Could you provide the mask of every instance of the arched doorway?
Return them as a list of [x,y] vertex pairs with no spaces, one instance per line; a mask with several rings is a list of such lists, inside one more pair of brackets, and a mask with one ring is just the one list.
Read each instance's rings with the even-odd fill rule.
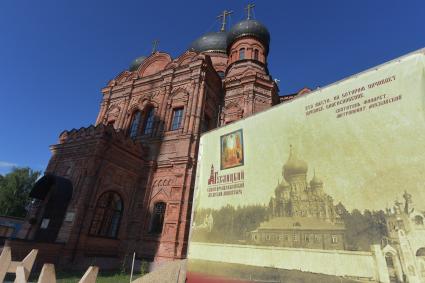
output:
[[73,189],[71,181],[65,178],[53,175],[46,175],[36,182],[30,194],[30,197],[41,200],[45,203],[42,208],[42,216],[39,221],[37,231],[34,238],[35,241],[44,242],[55,242],[65,217],[65,215],[67,208],[72,196]]
[[386,253],[385,256],[386,264],[387,266],[390,279],[390,282],[398,282],[397,280],[397,276],[394,262],[393,257],[394,256],[390,253]]
[[386,263],[388,270],[389,278],[391,283],[396,283],[403,282],[403,273],[400,261],[396,250],[390,246],[386,245],[383,250],[383,252],[385,256]]

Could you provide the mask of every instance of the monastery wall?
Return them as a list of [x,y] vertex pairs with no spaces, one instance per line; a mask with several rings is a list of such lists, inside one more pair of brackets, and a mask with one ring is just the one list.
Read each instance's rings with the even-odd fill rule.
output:
[[384,280],[386,267],[384,258],[379,246],[372,246],[373,252],[348,251],[336,250],[303,249],[246,245],[218,244],[194,242],[191,245],[191,251],[189,257],[192,259],[204,260],[247,265],[262,267],[270,267],[331,275],[361,279],[374,280],[381,282],[389,282]]

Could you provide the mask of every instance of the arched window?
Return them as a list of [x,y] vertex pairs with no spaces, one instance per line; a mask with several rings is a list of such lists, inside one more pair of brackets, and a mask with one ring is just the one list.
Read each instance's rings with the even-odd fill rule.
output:
[[259,53],[258,49],[255,49],[254,52],[254,60],[259,60]]
[[150,134],[153,132],[154,120],[154,108],[149,108],[146,114],[145,121],[145,125],[143,130],[143,134]]
[[241,48],[239,51],[239,60],[245,59],[245,48]]
[[183,108],[175,108],[177,109],[173,109],[173,114],[172,119],[171,130],[176,130],[180,128],[182,120],[183,120]]
[[423,247],[421,248],[419,248],[416,252],[416,256],[419,257],[425,257],[425,248]]
[[97,202],[93,219],[91,224],[90,233],[91,235],[115,238],[117,237],[118,231],[119,226],[122,214],[123,206],[122,200],[118,194],[114,192],[107,192],[100,196]]
[[416,215],[415,218],[415,224],[418,225],[424,225],[424,223],[423,219],[420,215]]
[[129,134],[131,138],[135,138],[137,136],[139,127],[140,125],[141,117],[141,113],[142,112],[138,111],[134,113],[131,124]]
[[157,204],[156,202],[153,209],[151,226],[150,233],[161,234],[162,232],[164,222],[166,206],[166,203],[162,202],[158,202]]

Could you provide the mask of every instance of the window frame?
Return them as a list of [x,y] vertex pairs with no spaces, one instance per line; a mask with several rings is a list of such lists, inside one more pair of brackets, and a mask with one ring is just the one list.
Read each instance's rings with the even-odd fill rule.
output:
[[[133,139],[134,139],[138,136],[139,132],[139,130],[142,118],[142,112],[139,110],[135,110],[137,111],[134,111],[131,119],[130,126],[128,132],[129,137]],[[136,120],[136,114],[137,116],[137,123]]]
[[[164,201],[159,201],[155,202],[152,208],[151,220],[149,232],[151,234],[158,235],[162,235],[163,230],[165,223],[165,219],[167,207],[167,203]],[[164,205],[162,213],[156,213],[156,209],[157,205],[161,205],[162,204]],[[157,223],[161,223],[160,225]],[[162,219],[161,217],[162,214]],[[156,218],[157,217],[158,217],[160,218]]]
[[[170,127],[170,131],[175,131],[180,129],[182,125],[184,114],[184,107],[176,107],[172,109],[172,114]],[[182,114],[179,116],[179,120],[177,125],[175,122],[175,120],[177,116],[176,115],[178,112]]]
[[144,135],[148,135],[152,134],[154,130],[155,114],[155,108],[153,107],[149,107],[145,113],[145,117],[143,125],[143,129],[142,134]]
[[246,59],[246,49],[244,48],[240,48],[239,51],[239,60],[243,60]]
[[[90,225],[89,231],[88,235],[92,236],[113,239],[117,239],[119,232],[123,215],[124,207],[124,203],[121,196],[115,191],[106,191],[100,195],[97,199],[95,208]],[[120,202],[120,209],[113,208],[114,204],[114,197],[117,197]],[[106,206],[101,206],[102,204],[103,198],[108,198]],[[107,225],[106,231],[104,234],[105,229],[104,225]],[[117,223],[113,223],[117,220],[118,219]],[[94,228],[97,231],[93,231]]]
[[259,61],[259,50],[258,49],[254,49],[254,54],[253,59],[257,61]]

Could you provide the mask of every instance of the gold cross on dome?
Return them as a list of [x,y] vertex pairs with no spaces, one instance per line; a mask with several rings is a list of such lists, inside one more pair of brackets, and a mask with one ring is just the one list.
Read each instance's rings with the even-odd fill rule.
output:
[[156,52],[157,50],[158,45],[159,41],[160,40],[156,39],[154,41],[153,39],[152,46],[152,54]]
[[216,17],[219,19],[222,18],[222,22],[221,29],[219,30],[224,31],[225,31],[226,21],[226,17],[233,13],[233,11],[230,11],[224,10],[223,13]]
[[248,4],[245,9],[246,11],[247,9],[247,20],[250,20],[251,18],[251,11],[255,6],[255,4]]

